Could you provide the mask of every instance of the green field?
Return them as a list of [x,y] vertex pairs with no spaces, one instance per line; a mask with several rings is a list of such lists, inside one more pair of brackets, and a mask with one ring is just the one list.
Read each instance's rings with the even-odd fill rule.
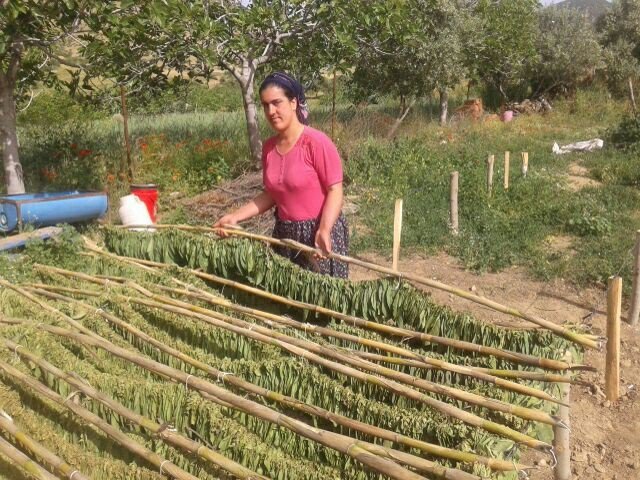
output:
[[[437,101],[420,102],[401,127],[394,141],[384,137],[400,107],[391,101],[360,108],[348,104],[339,92],[334,138],[345,160],[348,198],[360,207],[352,219],[354,252],[372,251],[388,254],[390,250],[394,198],[404,198],[403,248],[409,253],[445,251],[457,257],[469,268],[480,271],[523,265],[541,279],[564,278],[578,285],[601,285],[610,274],[619,273],[629,281],[631,269],[631,249],[640,221],[639,205],[640,159],[637,153],[616,150],[609,145],[610,130],[618,125],[627,108],[624,102],[609,99],[602,90],[579,91],[575,99],[556,101],[552,114],[520,117],[511,123],[460,123],[441,128],[437,123]],[[130,120],[135,182],[157,182],[165,195],[176,190],[191,196],[251,169],[245,135],[244,117],[232,84],[225,83],[211,90],[197,89],[184,98],[159,98],[150,106],[139,106],[131,99],[133,113]],[[127,190],[117,172],[124,155],[121,119],[111,110],[82,106],[59,94],[43,94],[20,119],[22,158],[29,190],[52,190],[69,187],[109,189],[113,201]],[[551,153],[552,142],[566,143],[595,137],[605,138],[605,150],[593,153],[556,156]],[[448,232],[450,172],[460,171],[460,235],[454,237]],[[320,92],[312,100],[312,125],[331,133],[330,97]],[[567,172],[575,164],[585,168],[596,183],[577,190],[571,187]],[[496,156],[494,193],[489,198],[486,188],[486,159],[490,153]],[[503,154],[511,151],[510,191],[503,191]],[[520,154],[529,151],[529,175],[525,180],[520,173]],[[199,222],[180,211],[165,211],[165,218]],[[462,95],[452,96],[451,111],[463,101]],[[563,248],[554,247],[554,238],[562,237]],[[262,124],[265,137],[270,134]]]

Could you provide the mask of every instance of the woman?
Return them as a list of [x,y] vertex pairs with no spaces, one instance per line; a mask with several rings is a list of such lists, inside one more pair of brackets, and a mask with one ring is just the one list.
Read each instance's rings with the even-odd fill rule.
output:
[[[275,206],[276,224],[272,235],[277,238],[288,238],[320,249],[323,253],[334,252],[346,255],[348,248],[348,229],[346,221],[341,211],[343,203],[343,177],[342,164],[335,145],[325,134],[308,126],[308,113],[303,87],[295,79],[284,73],[278,72],[268,76],[261,85],[259,92],[265,116],[276,134],[264,143],[262,157],[264,191],[248,203],[233,212],[222,217],[214,226],[233,225],[265,212]],[[305,268],[336,277],[348,278],[348,264],[323,257],[312,258],[291,249],[277,248],[277,252]]]

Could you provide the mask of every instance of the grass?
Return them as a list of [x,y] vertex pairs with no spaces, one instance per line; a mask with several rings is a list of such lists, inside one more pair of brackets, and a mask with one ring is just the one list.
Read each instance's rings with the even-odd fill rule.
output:
[[[525,266],[540,279],[564,278],[578,285],[604,284],[608,275],[622,273],[629,287],[632,242],[640,221],[639,203],[640,161],[637,154],[608,147],[599,152],[554,156],[550,149],[555,141],[561,144],[600,136],[608,139],[610,128],[619,124],[625,109],[623,103],[610,99],[599,90],[580,91],[573,101],[557,102],[551,115],[522,117],[508,124],[496,122],[438,127],[436,98],[419,103],[402,125],[395,140],[389,141],[384,138],[400,107],[389,99],[365,108],[348,106],[340,93],[334,136],[345,162],[347,193],[361,208],[353,220],[353,251],[391,252],[394,198],[404,197],[403,250],[427,254],[442,250],[461,259],[465,266],[476,271],[496,271],[515,265]],[[211,98],[201,91],[191,95],[203,111],[180,108],[177,113],[132,114],[129,125],[136,182],[155,182],[163,192],[199,193],[250,168],[243,112],[230,110],[234,99],[220,100],[220,92],[214,89]],[[54,96],[54,106],[39,104],[40,97],[34,101],[35,112],[21,118],[22,158],[30,190],[54,190],[68,187],[109,189],[114,202],[129,186],[118,174],[123,155],[122,118],[92,110],[85,121],[81,110],[72,104],[63,109],[69,116],[61,118],[61,100]],[[449,234],[449,177],[453,170],[460,171],[460,234],[456,237]],[[330,96],[325,94],[311,99],[312,123],[326,132],[332,131]],[[565,172],[573,162],[584,166],[601,185],[572,191]],[[486,195],[485,164],[488,154],[496,155],[494,194]],[[510,190],[503,191],[503,152],[511,151]],[[520,173],[520,151],[529,151],[529,175],[525,180]],[[165,213],[165,218],[189,218],[183,210]],[[570,248],[556,248],[553,238],[566,238]],[[451,105],[462,103],[462,92],[458,92]],[[157,112],[162,102],[158,101],[150,109]],[[166,101],[173,110],[177,102]],[[43,119],[56,112],[50,122]],[[220,89],[229,90],[225,82]]]

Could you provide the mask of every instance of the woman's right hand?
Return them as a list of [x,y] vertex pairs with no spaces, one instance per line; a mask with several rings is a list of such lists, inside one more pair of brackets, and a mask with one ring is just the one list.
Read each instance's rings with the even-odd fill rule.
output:
[[[228,225],[237,225],[238,223],[237,217],[232,213],[223,216],[214,224],[213,228],[223,228]],[[222,237],[228,237],[229,235],[228,233],[222,230],[217,230],[217,234]]]

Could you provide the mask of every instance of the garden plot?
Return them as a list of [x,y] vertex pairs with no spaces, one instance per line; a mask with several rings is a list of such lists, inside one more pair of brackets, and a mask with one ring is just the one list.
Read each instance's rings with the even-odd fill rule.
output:
[[[142,233],[107,228],[103,233],[104,253],[92,247],[78,251],[65,247],[39,250],[5,269],[1,299],[0,406],[22,430],[81,472],[94,478],[246,478],[303,479],[434,478],[465,479],[502,475],[515,478],[521,449],[535,449],[539,458],[548,458],[557,405],[557,382],[573,382],[565,370],[582,366],[564,360],[567,350],[578,360],[582,348],[546,330],[512,330],[496,327],[436,305],[405,281],[390,278],[358,283],[337,280],[303,271],[270,252],[262,243],[243,239],[220,240],[197,234],[172,230]],[[29,454],[29,446],[7,433],[6,438]],[[44,460],[36,454],[31,457],[44,465]]]

